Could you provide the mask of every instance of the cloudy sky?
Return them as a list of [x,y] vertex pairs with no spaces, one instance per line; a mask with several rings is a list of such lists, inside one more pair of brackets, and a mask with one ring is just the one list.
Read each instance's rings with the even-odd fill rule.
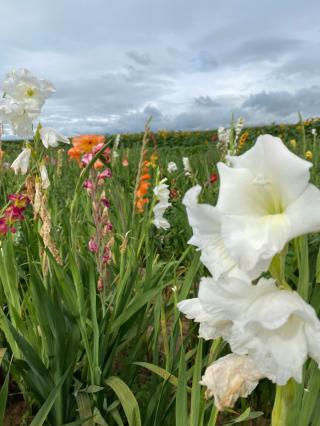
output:
[[47,101],[42,114],[42,121],[68,135],[83,133],[141,131],[148,116],[153,115],[153,129],[205,129],[228,124],[232,113],[244,116],[248,124],[296,121],[298,110],[305,116],[320,116],[320,2],[316,0],[258,0],[85,0],[2,0],[0,34],[0,80],[12,68],[26,67],[38,76],[51,80],[58,91]]

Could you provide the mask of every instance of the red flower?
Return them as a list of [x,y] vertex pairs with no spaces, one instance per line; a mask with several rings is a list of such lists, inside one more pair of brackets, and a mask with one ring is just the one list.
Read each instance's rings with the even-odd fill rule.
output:
[[212,183],[212,184],[216,182],[218,179],[218,174],[214,173],[212,175],[211,173],[210,179],[210,183]]

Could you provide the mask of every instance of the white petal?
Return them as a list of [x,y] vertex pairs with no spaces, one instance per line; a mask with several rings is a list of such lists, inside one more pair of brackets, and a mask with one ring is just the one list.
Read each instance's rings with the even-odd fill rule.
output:
[[259,136],[254,146],[245,153],[237,157],[231,157],[231,161],[234,167],[248,169],[256,176],[262,175],[271,182],[278,187],[280,195],[283,201],[285,206],[300,196],[305,189],[310,177],[309,169],[312,167],[312,163],[306,161],[295,155],[282,143],[281,139],[270,135]]
[[307,188],[301,196],[287,207],[286,214],[289,219],[291,224],[291,228],[290,237],[292,238],[312,232],[318,232],[320,229],[320,192],[318,188],[311,184],[308,184]]
[[222,224],[222,238],[226,247],[237,264],[240,269],[247,271],[266,271],[268,268],[273,256],[281,251],[285,245],[290,239],[291,226],[288,217],[284,214],[280,215],[269,215],[257,217],[248,215],[236,215],[224,216]]
[[263,374],[258,369],[253,359],[247,356],[239,356],[232,353],[217,360],[207,368],[200,384],[207,386],[206,397],[214,396],[215,400],[215,404],[219,411],[229,407],[232,408],[239,397],[247,397],[254,389],[257,385],[259,380],[263,378]]

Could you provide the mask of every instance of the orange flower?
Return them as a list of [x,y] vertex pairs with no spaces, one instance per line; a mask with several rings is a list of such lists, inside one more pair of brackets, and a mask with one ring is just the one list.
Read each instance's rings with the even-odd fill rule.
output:
[[[142,166],[140,171],[139,184],[138,188],[135,194],[135,207],[139,213],[143,213],[145,206],[149,201],[149,200],[146,196],[151,183],[149,182],[151,178],[150,167],[154,168],[156,165],[157,156],[154,152],[150,157],[149,160],[145,160],[142,162]],[[144,157],[147,153],[147,150],[143,154]]]
[[147,198],[138,198],[136,202],[136,206],[137,210],[141,213],[144,211],[145,203],[146,205],[149,201],[149,199]]
[[92,152],[93,148],[99,144],[103,144],[105,141],[105,137],[102,135],[80,135],[82,136],[75,137],[72,139],[72,143],[75,148],[83,154]]
[[150,174],[146,173],[147,174],[143,174],[140,178],[140,181],[144,180],[148,180],[152,178],[151,177]]
[[100,160],[99,159],[95,161],[94,166],[95,169],[98,170],[104,167],[104,163]]
[[74,147],[68,150],[68,155],[70,160],[73,159],[77,160],[80,165],[81,152],[76,148]]
[[150,182],[144,181],[142,181],[136,193],[137,197],[140,198],[147,194],[149,186],[150,186]]

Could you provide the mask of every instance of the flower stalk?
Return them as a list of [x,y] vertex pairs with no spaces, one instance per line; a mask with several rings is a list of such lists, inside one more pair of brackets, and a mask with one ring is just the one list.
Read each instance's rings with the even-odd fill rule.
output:
[[295,385],[293,379],[290,379],[285,386],[276,386],[276,395],[273,409],[272,414],[272,421],[271,426],[288,426],[288,415],[293,404],[295,393]]

